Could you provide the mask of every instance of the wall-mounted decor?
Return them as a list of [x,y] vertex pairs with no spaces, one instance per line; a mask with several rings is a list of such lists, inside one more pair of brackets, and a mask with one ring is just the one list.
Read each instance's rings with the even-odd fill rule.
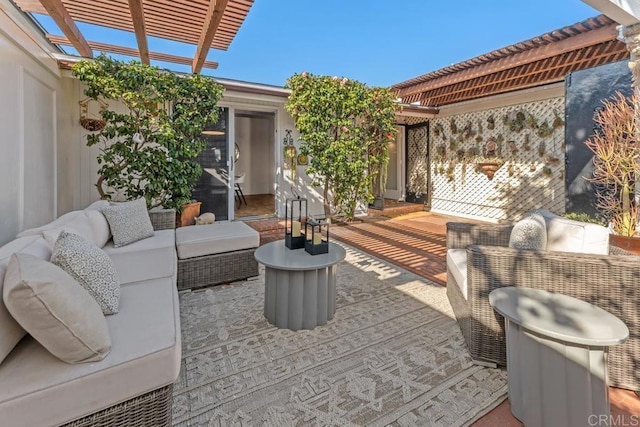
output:
[[430,150],[429,161],[433,209],[499,220],[518,219],[522,212],[543,206],[561,213],[564,208],[564,187],[561,178],[564,174],[564,101],[562,96],[545,100],[507,106],[432,119],[430,123]]
[[297,157],[297,164],[303,166],[309,165],[308,164],[308,156],[303,154],[299,154]]
[[284,157],[285,161],[289,168],[291,172],[291,179],[294,180],[295,178],[296,167],[297,151],[296,147],[293,144],[292,129],[285,129],[285,135],[283,139],[284,149]]

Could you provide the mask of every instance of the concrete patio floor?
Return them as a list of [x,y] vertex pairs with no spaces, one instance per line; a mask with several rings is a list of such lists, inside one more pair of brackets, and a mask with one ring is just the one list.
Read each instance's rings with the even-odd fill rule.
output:
[[[331,235],[335,238],[380,258],[404,268],[426,279],[446,286],[446,222],[457,221],[469,222],[471,220],[426,212],[415,212],[393,218],[377,216],[366,217],[347,225],[337,225],[330,228]],[[614,420],[619,420],[619,425],[632,425],[633,419],[637,423],[640,419],[640,398],[632,391],[610,388],[611,413]],[[474,423],[473,427],[509,427],[523,425],[511,413],[508,400]],[[283,221],[276,219],[263,219],[246,222],[261,233],[261,244],[284,238]]]

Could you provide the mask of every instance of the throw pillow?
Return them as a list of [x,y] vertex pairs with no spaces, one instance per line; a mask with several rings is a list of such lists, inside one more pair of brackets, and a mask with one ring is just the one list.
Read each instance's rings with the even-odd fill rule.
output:
[[509,248],[536,250],[546,250],[547,242],[547,233],[545,219],[539,213],[532,213],[515,224],[510,235]]
[[145,199],[141,198],[130,202],[114,204],[101,210],[108,222],[113,236],[114,247],[121,247],[154,235],[153,227],[148,213]]
[[104,314],[114,314],[118,312],[120,293],[119,281],[112,261],[104,251],[80,236],[62,231],[52,250],[51,262],[60,267],[80,283],[98,303]]
[[3,298],[10,313],[26,331],[32,335],[39,343],[55,356],[68,363],[96,362],[101,360],[110,352],[111,344],[107,322],[97,303],[73,278],[58,267],[44,260],[28,254],[14,254],[9,263],[4,282]]

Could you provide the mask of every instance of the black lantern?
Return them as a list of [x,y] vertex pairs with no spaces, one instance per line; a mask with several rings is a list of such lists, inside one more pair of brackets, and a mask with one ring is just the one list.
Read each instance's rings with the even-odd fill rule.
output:
[[285,244],[288,249],[299,249],[305,247],[305,236],[302,230],[302,226],[303,218],[306,219],[307,213],[307,199],[298,197],[296,198],[287,198],[285,206]]
[[329,245],[329,224],[327,221],[311,219],[307,221],[305,225],[305,234],[306,238],[305,243],[305,251],[310,254],[313,255],[328,253]]

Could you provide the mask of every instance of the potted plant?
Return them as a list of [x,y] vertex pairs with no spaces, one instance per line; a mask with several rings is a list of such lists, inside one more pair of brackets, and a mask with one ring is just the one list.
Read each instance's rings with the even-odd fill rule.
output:
[[595,134],[585,142],[587,146],[593,153],[593,164],[594,168],[592,177],[586,179],[595,185],[597,202],[597,207],[608,221],[615,235],[610,236],[612,243],[618,246],[629,248],[640,239],[631,240],[637,231],[639,209],[635,199],[635,185],[640,176],[640,142],[638,136],[640,121],[638,117],[640,105],[640,98],[636,95],[628,97],[618,92],[609,100],[603,101],[603,106],[595,116],[596,129]]
[[101,110],[100,114],[106,125],[97,132],[87,136],[87,146],[99,145],[100,149],[97,160],[100,166],[96,186],[101,198],[110,200],[117,194],[129,199],[144,197],[149,208],[160,206],[181,211],[183,205],[191,201],[193,188],[202,172],[201,167],[193,160],[205,146],[201,133],[206,126],[217,121],[219,111],[217,104],[224,89],[212,79],[198,75],[182,76],[134,61],[127,63],[101,55],[94,60],[83,60],[73,65],[73,73],[86,85],[85,94],[92,99],[115,100]]

